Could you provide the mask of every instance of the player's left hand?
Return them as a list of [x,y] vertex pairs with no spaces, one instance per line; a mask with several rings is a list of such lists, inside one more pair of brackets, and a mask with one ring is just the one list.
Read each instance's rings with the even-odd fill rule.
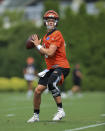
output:
[[32,35],[32,40],[31,41],[35,44],[33,45],[38,46],[41,42],[41,38],[40,40],[37,34],[33,34],[35,35]]

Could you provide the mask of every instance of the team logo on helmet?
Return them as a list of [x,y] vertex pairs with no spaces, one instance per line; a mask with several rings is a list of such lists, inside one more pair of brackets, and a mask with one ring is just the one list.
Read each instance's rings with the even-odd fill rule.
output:
[[44,19],[53,18],[57,20],[59,20],[59,15],[57,14],[58,13],[53,10],[48,10],[50,11],[45,12],[43,19],[44,17]]

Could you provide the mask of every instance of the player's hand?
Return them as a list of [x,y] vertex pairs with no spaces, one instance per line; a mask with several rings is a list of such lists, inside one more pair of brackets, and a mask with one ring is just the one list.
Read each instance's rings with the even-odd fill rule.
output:
[[41,42],[41,38],[40,40],[37,34],[33,34],[35,35],[32,35],[32,40],[31,41],[35,44],[33,45],[38,46]]

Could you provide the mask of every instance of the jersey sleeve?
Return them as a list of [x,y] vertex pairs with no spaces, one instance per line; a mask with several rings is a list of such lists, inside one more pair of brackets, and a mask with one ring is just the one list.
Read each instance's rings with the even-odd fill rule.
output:
[[58,30],[58,32],[54,34],[51,40],[51,44],[53,44],[57,46],[58,47],[60,47],[62,39],[62,36],[60,32]]

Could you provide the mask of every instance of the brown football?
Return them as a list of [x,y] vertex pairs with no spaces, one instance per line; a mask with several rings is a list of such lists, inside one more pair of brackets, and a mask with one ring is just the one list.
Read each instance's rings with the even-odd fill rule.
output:
[[27,49],[31,49],[35,47],[34,43],[32,41],[31,43],[32,37],[31,35],[26,42],[26,47]]

